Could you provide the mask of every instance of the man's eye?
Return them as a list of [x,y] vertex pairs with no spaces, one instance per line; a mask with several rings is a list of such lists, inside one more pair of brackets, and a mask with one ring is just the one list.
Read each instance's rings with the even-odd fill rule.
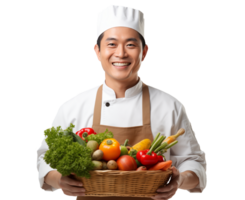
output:
[[[113,43],[109,43],[108,46],[115,46],[115,44]],[[128,44],[128,46],[136,46],[133,44]]]

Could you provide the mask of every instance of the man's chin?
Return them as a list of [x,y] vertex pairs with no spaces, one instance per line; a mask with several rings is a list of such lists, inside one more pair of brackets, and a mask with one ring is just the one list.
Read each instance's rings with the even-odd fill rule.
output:
[[110,76],[110,78],[111,78],[118,81],[122,81],[126,80],[130,78],[132,73],[131,73],[124,75],[118,75],[108,74],[108,73],[106,74]]

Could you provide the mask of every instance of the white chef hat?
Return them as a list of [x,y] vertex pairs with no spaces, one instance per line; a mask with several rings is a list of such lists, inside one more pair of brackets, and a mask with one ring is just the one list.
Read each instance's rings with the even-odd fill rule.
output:
[[143,13],[140,11],[132,8],[120,6],[111,5],[103,10],[103,11],[99,13],[98,18],[97,35],[97,39],[100,35],[100,34],[109,29],[115,27],[128,27],[133,29],[137,31],[144,37],[144,22]]

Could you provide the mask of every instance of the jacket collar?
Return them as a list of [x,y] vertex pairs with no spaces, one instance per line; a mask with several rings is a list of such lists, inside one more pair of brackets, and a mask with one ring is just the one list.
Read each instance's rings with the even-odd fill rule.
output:
[[[138,83],[132,87],[127,89],[125,92],[125,98],[130,98],[137,95],[142,92],[142,82],[140,78],[138,79],[140,79]],[[110,99],[116,99],[116,95],[113,89],[107,86],[104,80],[103,87],[103,93],[105,93],[105,98],[109,100]]]

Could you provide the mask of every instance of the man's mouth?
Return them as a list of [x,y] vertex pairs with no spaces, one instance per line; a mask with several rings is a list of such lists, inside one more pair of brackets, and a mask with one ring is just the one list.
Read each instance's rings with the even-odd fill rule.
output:
[[126,62],[124,63],[117,63],[116,62],[112,63],[113,66],[117,66],[121,67],[125,66],[129,66],[131,63]]

